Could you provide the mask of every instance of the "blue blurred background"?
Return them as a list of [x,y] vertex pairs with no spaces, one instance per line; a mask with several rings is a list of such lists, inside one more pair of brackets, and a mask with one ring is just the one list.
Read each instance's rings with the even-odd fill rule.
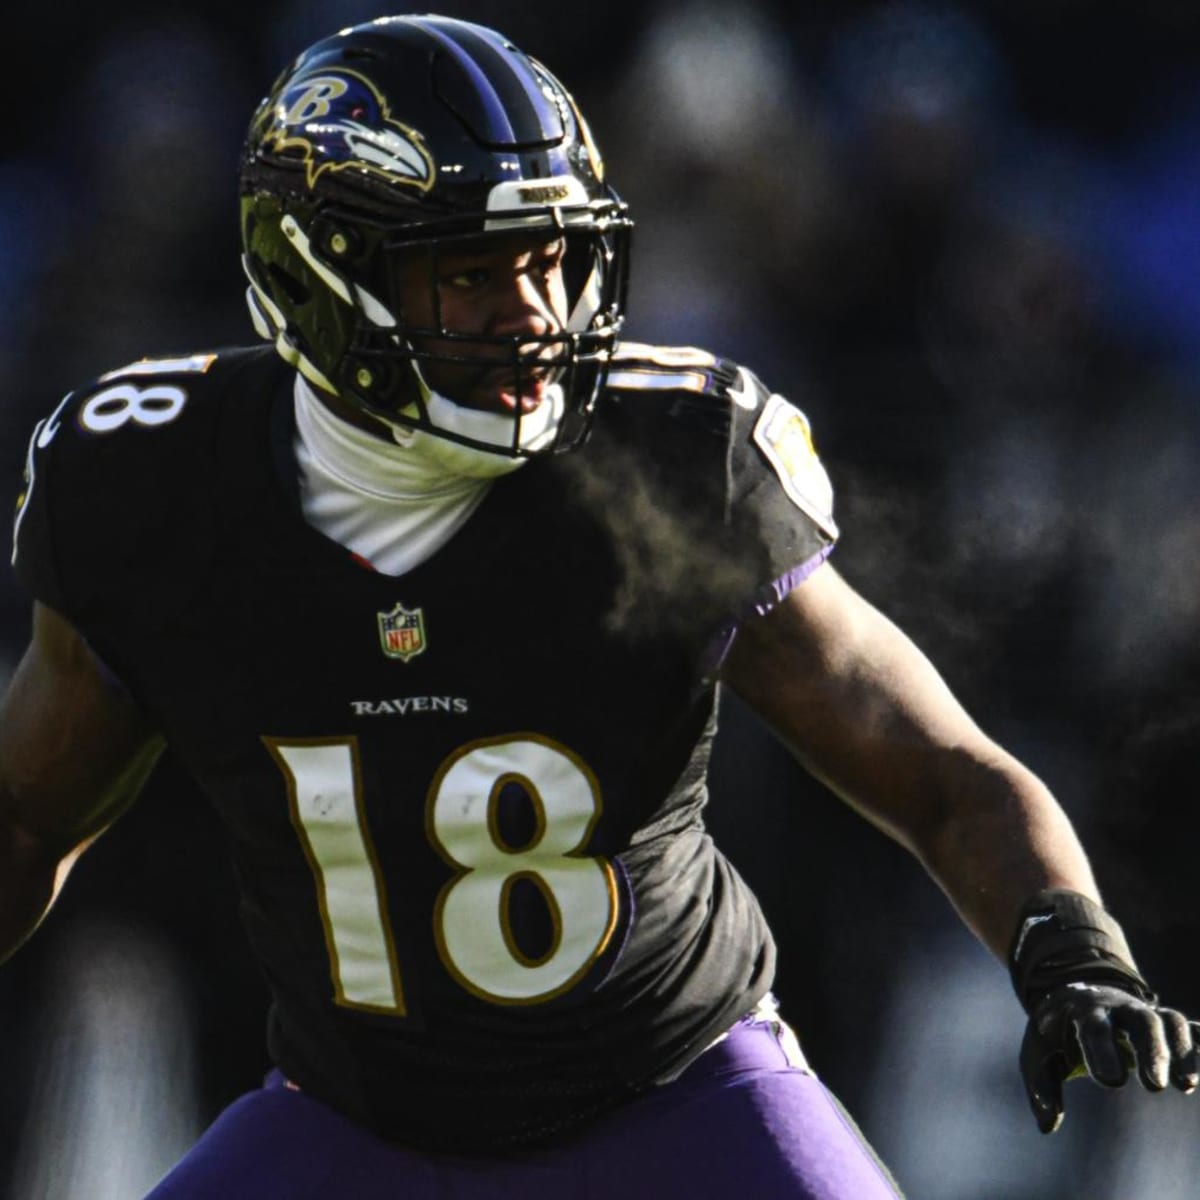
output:
[[[496,26],[552,67],[576,93],[637,222],[629,335],[639,340],[700,345],[739,359],[808,411],[839,496],[841,570],[917,639],[985,727],[1049,781],[1084,835],[1109,905],[1126,926],[1144,971],[1169,1001],[1200,1016],[1195,893],[1200,657],[1200,14],[1184,0],[819,3],[613,0],[593,5],[463,0],[439,11]],[[10,0],[0,165],[0,458],[14,489],[30,427],[72,385],[135,358],[247,341],[235,220],[236,154],[248,115],[279,67],[318,35],[386,11],[358,0],[62,4]],[[710,807],[713,830],[758,891],[782,942],[779,996],[808,1053],[916,1200],[1193,1200],[1200,1192],[1199,1102],[1071,1084],[1065,1128],[1046,1140],[1026,1113],[1015,1061],[1023,1020],[1002,968],[977,946],[919,867],[810,780],[729,700]],[[0,1182],[16,1200],[123,1200],[140,1195],[224,1105],[263,1074],[264,991],[243,944],[216,820],[168,760],[139,806],[86,856],[43,930],[0,974]],[[28,604],[7,574],[0,583],[0,673],[11,670],[28,630]]]

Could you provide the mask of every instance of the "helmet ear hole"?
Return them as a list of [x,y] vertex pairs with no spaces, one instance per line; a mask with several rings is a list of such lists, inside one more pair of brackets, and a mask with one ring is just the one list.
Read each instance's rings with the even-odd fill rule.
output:
[[299,306],[307,303],[311,297],[309,289],[297,278],[278,264],[273,262],[266,267],[272,282],[286,297],[289,302],[293,305]]

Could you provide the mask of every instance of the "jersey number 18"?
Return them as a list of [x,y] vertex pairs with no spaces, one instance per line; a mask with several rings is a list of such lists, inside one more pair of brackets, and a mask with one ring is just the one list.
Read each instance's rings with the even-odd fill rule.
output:
[[[531,1004],[547,1000],[573,987],[605,949],[617,923],[617,889],[612,865],[604,857],[582,853],[600,814],[599,788],[585,764],[569,751],[529,733],[474,742],[452,753],[437,770],[427,795],[425,825],[429,841],[455,872],[437,897],[432,914],[433,936],[439,957],[453,978],[471,993],[496,1004]],[[337,1003],[404,1016],[406,1008],[383,877],[365,817],[357,738],[294,740],[263,739],[287,780],[291,815],[315,879]],[[553,927],[549,947],[535,959],[521,950],[510,921],[512,891],[521,879],[539,888]],[[517,782],[535,806],[534,832],[525,845],[511,846],[500,833],[499,798],[503,786]]]

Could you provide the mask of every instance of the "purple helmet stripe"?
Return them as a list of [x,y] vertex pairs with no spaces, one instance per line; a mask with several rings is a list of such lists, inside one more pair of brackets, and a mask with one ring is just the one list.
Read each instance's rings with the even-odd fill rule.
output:
[[469,78],[483,107],[488,124],[487,140],[498,145],[530,144],[556,140],[561,137],[562,120],[557,108],[543,93],[532,73],[518,68],[508,43],[490,30],[451,19],[426,20],[410,17],[411,23],[418,26],[440,43]]
[[442,25],[446,22],[430,23],[413,17],[410,22],[419,27],[447,48],[451,54],[471,79],[484,105],[489,121],[492,141],[512,143],[515,139],[515,135],[499,96],[491,82],[473,58],[443,31]]
[[[467,37],[482,43],[486,57],[504,68],[521,89],[532,110],[534,122],[540,135],[536,140],[556,140],[564,132],[562,114],[552,100],[546,96],[533,73],[522,65],[520,69],[514,59],[511,43],[494,31],[477,26],[469,26]],[[522,136],[519,140],[528,140]]]

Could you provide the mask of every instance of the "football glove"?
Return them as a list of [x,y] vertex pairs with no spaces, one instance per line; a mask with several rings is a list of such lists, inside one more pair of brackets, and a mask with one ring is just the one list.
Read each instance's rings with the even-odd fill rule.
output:
[[1200,1082],[1200,1026],[1173,1009],[1163,1008],[1134,965],[1121,928],[1108,913],[1084,896],[1066,890],[1049,890],[1037,893],[1023,909],[1009,959],[1013,985],[1029,1017],[1020,1053],[1020,1066],[1027,1096],[1041,1132],[1051,1133],[1063,1119],[1063,1084],[1066,1079],[1087,1076],[1109,1088],[1123,1085],[1131,1071],[1153,1092],[1171,1085],[1190,1093]]

